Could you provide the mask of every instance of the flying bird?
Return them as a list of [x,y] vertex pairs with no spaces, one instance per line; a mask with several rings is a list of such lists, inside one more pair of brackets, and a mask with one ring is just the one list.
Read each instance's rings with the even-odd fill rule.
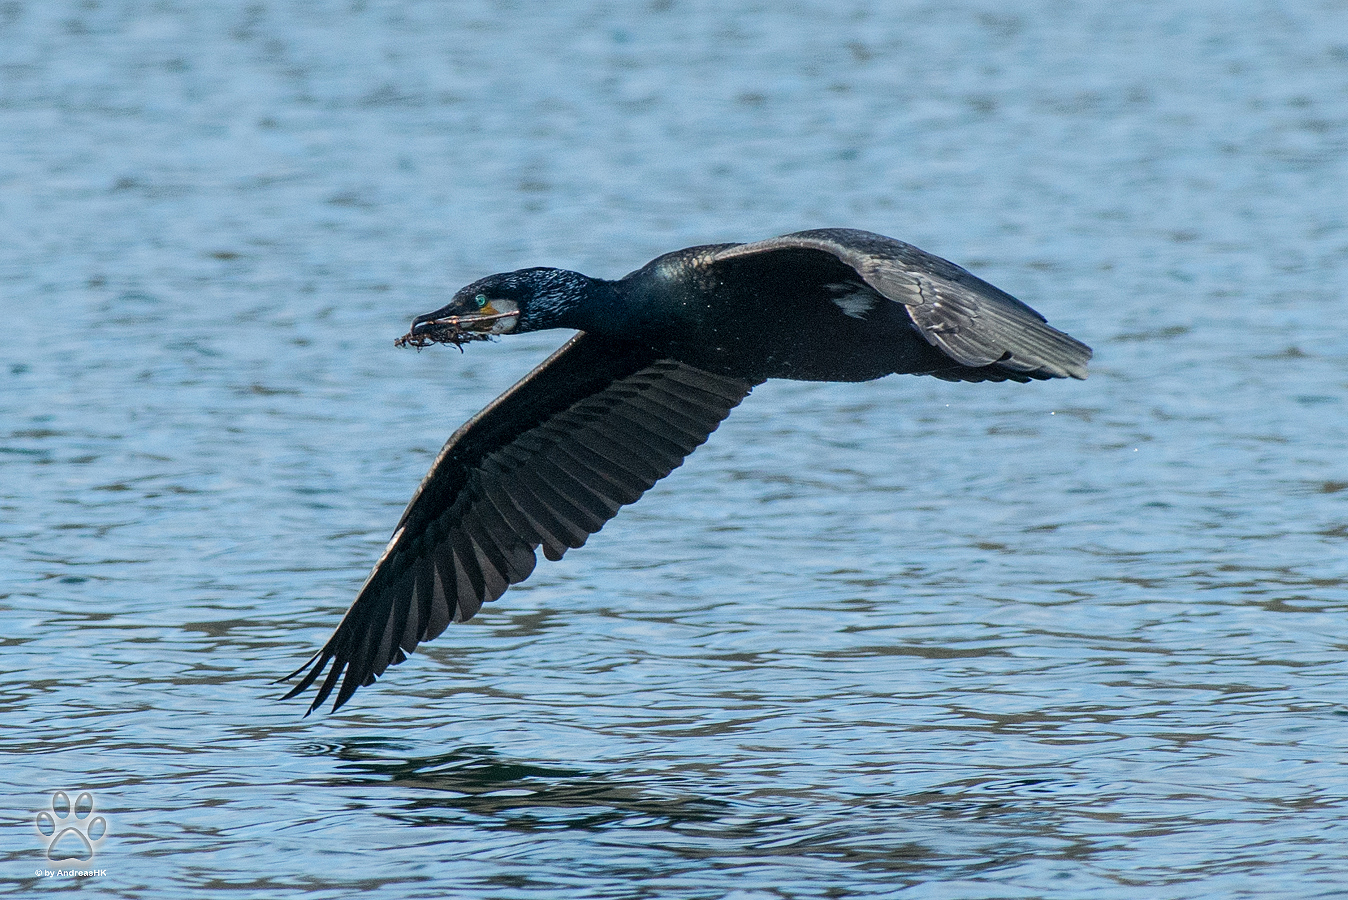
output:
[[619,280],[603,280],[556,268],[530,268],[486,277],[461,289],[445,307],[417,318],[399,344],[455,343],[554,328],[580,332],[451,436],[415,493],[356,599],[326,644],[285,681],[304,673],[286,700],[320,682],[309,713],[336,691],[333,710],[452,622],[464,622],[533,572],[539,547],[547,559],[557,561],[679,465],[757,385],[770,378],[860,383],[898,372],[969,382],[1085,378],[1091,348],[1047,324],[1040,313],[953,263],[886,236],[853,229],[817,229],[751,243],[696,246],[663,255]]

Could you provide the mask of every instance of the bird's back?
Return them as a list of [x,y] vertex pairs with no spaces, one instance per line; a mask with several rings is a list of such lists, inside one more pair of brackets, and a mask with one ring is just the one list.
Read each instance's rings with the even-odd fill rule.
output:
[[897,372],[924,372],[950,365],[950,360],[925,341],[902,305],[888,300],[867,285],[852,267],[827,254],[809,251],[752,255],[730,260],[720,259],[721,252],[740,245],[724,244],[689,248],[662,256],[618,282],[621,311],[610,318],[605,333],[651,346],[661,353],[706,370],[737,377],[829,381],[866,381]]

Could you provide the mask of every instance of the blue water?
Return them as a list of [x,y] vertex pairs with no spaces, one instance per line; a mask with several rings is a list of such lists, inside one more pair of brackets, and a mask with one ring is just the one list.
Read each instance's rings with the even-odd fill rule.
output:
[[[1348,897],[1348,211],[1348,9],[1337,3],[654,2],[644,3],[2,3],[0,28],[0,880],[22,896],[81,888],[101,896],[396,897]],[[681,468],[593,539],[361,691],[338,715],[305,717],[268,682],[301,664],[335,626],[443,439],[565,338],[557,332],[417,353],[392,347],[409,320],[477,276],[544,263],[613,278],[666,250],[828,225],[870,228],[951,258],[1027,301],[1097,350],[1087,382],[964,386],[900,376],[865,385],[766,384]],[[108,828],[89,863],[52,863],[36,819],[57,792],[89,793]]]

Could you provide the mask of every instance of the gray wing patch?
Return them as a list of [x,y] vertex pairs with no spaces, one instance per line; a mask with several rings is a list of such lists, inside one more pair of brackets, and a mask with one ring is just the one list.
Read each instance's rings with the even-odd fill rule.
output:
[[1034,376],[1086,378],[1091,348],[1047,324],[1045,318],[1030,307],[951,262],[894,239],[855,229],[817,229],[757,242],[731,246],[714,254],[715,261],[786,250],[815,250],[831,254],[855,270],[864,281],[885,297],[903,305],[924,339],[962,365],[972,367],[995,365]]

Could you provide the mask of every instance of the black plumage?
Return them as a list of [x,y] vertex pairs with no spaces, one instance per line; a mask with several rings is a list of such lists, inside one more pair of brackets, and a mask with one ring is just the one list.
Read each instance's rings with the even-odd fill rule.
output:
[[453,341],[554,327],[581,332],[451,436],[408,505],[387,547],[331,639],[295,675],[305,672],[289,699],[321,679],[310,712],[336,690],[333,709],[451,622],[464,621],[533,571],[538,547],[551,561],[580,546],[624,505],[633,502],[699,446],[754,386],[769,378],[860,382],[893,373],[925,374],[952,381],[1013,381],[1085,376],[1091,349],[1052,327],[1034,310],[954,264],[894,239],[851,229],[819,229],[754,243],[700,246],[666,254],[618,281],[604,281],[564,270],[537,268],[490,276],[461,289],[446,307],[415,319],[406,342]]

